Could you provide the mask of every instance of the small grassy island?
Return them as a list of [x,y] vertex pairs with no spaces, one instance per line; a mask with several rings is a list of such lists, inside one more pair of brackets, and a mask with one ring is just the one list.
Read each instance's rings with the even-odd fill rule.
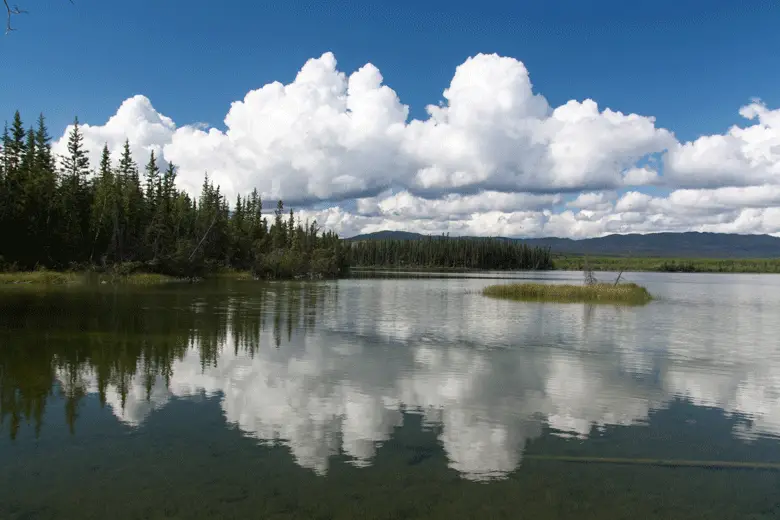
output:
[[641,305],[651,301],[652,297],[646,288],[633,283],[615,284],[598,283],[590,285],[573,285],[530,283],[520,284],[503,284],[487,286],[483,291],[483,295],[491,297],[525,301],[545,301],[565,303],[612,303],[632,305]]

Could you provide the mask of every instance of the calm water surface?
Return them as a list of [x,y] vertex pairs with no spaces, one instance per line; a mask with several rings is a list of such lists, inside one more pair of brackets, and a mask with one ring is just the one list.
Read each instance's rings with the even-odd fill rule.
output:
[[[765,275],[628,274],[627,279],[646,285],[658,299],[645,307],[511,302],[484,298],[478,292],[485,284],[511,282],[506,273],[430,276],[420,278],[354,279],[317,283],[270,283],[225,281],[139,289],[102,287],[41,290],[19,287],[0,290],[0,519],[395,518],[595,518],[780,518],[780,276]],[[513,278],[542,278],[554,283],[581,279],[581,273],[512,273]]]

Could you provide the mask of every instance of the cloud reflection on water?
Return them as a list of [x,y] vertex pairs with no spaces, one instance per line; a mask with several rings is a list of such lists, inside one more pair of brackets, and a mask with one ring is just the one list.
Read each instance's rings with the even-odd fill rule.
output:
[[[232,322],[214,362],[204,365],[197,339],[184,357],[174,362],[168,386],[158,375],[147,400],[146,382],[140,373],[132,377],[124,404],[116,385],[109,385],[105,399],[119,420],[138,427],[152,411],[161,408],[172,398],[201,394],[218,396],[227,422],[262,442],[278,441],[287,446],[298,464],[325,476],[331,455],[346,454],[356,466],[370,465],[379,447],[403,421],[402,411],[422,413],[425,424],[435,428],[452,467],[467,479],[501,478],[521,465],[525,445],[549,427],[559,434],[586,438],[598,427],[644,423],[651,412],[682,396],[697,405],[713,407],[751,419],[739,423],[733,434],[747,440],[765,435],[780,435],[780,365],[772,337],[777,337],[777,325],[763,314],[777,309],[776,298],[759,313],[749,307],[715,308],[702,294],[698,305],[683,304],[672,291],[667,301],[642,309],[569,305],[527,305],[488,300],[462,290],[469,283],[457,280],[409,281],[348,281],[340,283],[338,297],[316,302],[317,326],[302,329],[299,311],[282,317],[294,321],[289,341],[285,333],[278,349],[278,331],[262,330],[253,353],[237,347]],[[97,392],[97,380],[87,372],[82,375],[86,389]]]

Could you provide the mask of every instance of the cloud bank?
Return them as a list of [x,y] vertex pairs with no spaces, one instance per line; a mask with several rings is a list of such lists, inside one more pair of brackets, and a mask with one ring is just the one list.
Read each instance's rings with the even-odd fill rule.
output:
[[[141,94],[127,99],[104,125],[83,124],[84,135],[95,165],[104,142],[116,153],[128,138],[137,162],[144,165],[152,149],[161,160],[179,165],[178,186],[197,195],[206,171],[230,199],[256,188],[264,198],[281,199],[346,236],[383,229],[401,229],[419,232],[486,235],[588,237],[616,233],[688,230],[780,234],[780,211],[777,206],[780,183],[780,113],[755,100],[738,111],[746,122],[719,135],[707,135],[690,142],[679,142],[671,131],[656,126],[654,117],[617,112],[586,99],[552,107],[542,95],[535,92],[526,66],[515,58],[478,54],[458,66],[439,103],[427,106],[426,120],[409,119],[409,109],[371,63],[348,75],[339,70],[332,52],[306,62],[290,84],[270,83],[247,93],[243,100],[233,102],[224,119],[225,130],[197,125],[178,126]],[[54,147],[63,154],[69,127]]]

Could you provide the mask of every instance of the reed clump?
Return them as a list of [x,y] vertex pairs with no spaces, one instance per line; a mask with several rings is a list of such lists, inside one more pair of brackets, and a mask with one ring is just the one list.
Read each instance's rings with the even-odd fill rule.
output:
[[647,303],[652,300],[651,294],[643,287],[633,283],[614,284],[598,283],[590,285],[574,285],[531,283],[522,283],[518,284],[504,284],[487,286],[483,291],[483,295],[491,297],[528,301],[545,301],[571,303],[583,302],[590,303],[614,303],[634,305],[639,305]]

